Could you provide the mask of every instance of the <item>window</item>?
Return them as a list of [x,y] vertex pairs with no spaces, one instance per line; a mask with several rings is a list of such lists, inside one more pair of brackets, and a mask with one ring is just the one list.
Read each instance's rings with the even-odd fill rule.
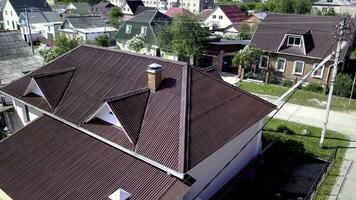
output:
[[7,21],[7,25],[10,25],[10,23],[8,19]]
[[288,46],[300,46],[301,42],[301,37],[295,36],[289,36],[288,39]]
[[213,15],[212,18],[215,19],[216,19],[216,15]]
[[[321,67],[312,74],[312,77],[317,78],[322,78],[323,76],[324,66]],[[313,68],[314,69],[317,65],[316,63]]]
[[327,12],[328,8],[327,7],[323,7],[322,10],[322,12]]
[[131,33],[132,25],[126,25],[126,34],[130,34]]
[[13,16],[12,11],[10,11],[10,15]]
[[262,56],[260,60],[260,62],[259,67],[262,68],[267,68],[268,67],[269,57],[267,56]]
[[15,22],[13,20],[12,23],[13,29],[15,29]]
[[276,71],[283,72],[285,71],[286,59],[282,58],[278,58],[276,64]]
[[48,27],[48,31],[51,31],[51,27],[49,25]]
[[222,17],[220,14],[219,19],[223,19],[223,15]]
[[24,109],[24,116],[25,122],[30,122],[30,119],[29,108],[26,104],[25,106]]
[[300,75],[304,74],[303,73],[304,67],[304,62],[302,61],[295,61],[294,64],[293,74]]
[[141,29],[141,34],[142,36],[146,36],[147,28],[148,27],[142,26]]
[[8,13],[6,9],[5,11],[5,15],[8,15]]

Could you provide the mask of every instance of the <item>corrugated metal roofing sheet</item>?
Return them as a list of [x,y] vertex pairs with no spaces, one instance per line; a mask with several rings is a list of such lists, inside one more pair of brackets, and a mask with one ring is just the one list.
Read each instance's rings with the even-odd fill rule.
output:
[[[57,71],[65,65],[77,67],[65,92],[53,114],[104,137],[128,149],[133,149],[139,154],[179,172],[186,172],[246,129],[269,113],[274,106],[229,84],[208,75],[213,71],[203,72],[197,69],[187,67],[185,63],[178,62],[152,57],[88,46],[81,46],[68,54],[25,77],[1,89],[6,92],[33,105],[52,112],[44,100],[36,97],[22,96],[31,76]],[[134,146],[129,142],[123,131],[104,123],[96,121],[85,122],[107,100],[120,99],[123,95],[127,96],[127,101],[122,101],[118,105],[114,105],[121,122],[125,124],[124,129],[129,131],[130,137],[137,139]],[[155,63],[163,66],[163,79],[158,91],[152,93],[147,90],[147,65]],[[148,91],[137,95],[137,91],[144,91]],[[55,86],[52,90],[56,90]]]
[[48,116],[43,116],[16,134],[2,141],[0,147],[0,171],[5,172],[0,174],[0,188],[8,194],[12,199],[109,199],[108,196],[120,188],[132,194],[131,199],[159,199],[168,192],[170,199],[177,199],[184,194],[189,187],[165,172],[120,151],[95,139]]

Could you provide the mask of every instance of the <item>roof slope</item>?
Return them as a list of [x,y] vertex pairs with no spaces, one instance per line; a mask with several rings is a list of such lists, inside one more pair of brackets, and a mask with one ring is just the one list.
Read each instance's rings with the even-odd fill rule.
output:
[[137,14],[136,11],[137,7],[142,6],[144,6],[143,2],[141,1],[143,0],[126,0],[126,2],[133,14],[135,15]]
[[106,25],[105,20],[99,16],[68,16],[67,19],[75,29],[85,29],[92,28],[105,27]]
[[[28,14],[31,24],[42,23],[51,23],[55,22],[59,23],[62,22],[61,18],[59,16],[56,12],[52,11],[35,11],[33,12],[28,12]],[[26,24],[26,19],[25,14],[23,11],[21,14],[20,21],[23,20],[23,24]],[[24,19],[21,19],[22,18]]]
[[39,57],[33,56],[31,49],[24,41],[19,33],[15,31],[9,31],[7,32],[0,32],[0,76],[1,84],[6,84],[12,81],[21,77],[26,73],[38,68],[43,65],[43,60]]
[[51,7],[50,7],[46,1],[46,0],[9,0],[9,1],[13,7],[17,14],[19,16],[21,12],[24,12],[26,7],[28,10],[35,11],[39,11],[37,10],[44,11],[52,11]]
[[92,6],[92,12],[94,13],[98,13],[106,17],[108,17],[112,7],[114,7],[114,5],[109,2],[100,2]]
[[148,99],[150,93],[148,89],[144,89],[146,90],[141,90],[118,97],[107,99],[107,101],[112,110],[122,124],[124,129],[129,136],[131,141],[136,145],[140,131],[143,119],[145,112]]
[[92,9],[91,8],[90,4],[86,2],[71,2],[71,4],[77,9],[69,9],[70,12],[79,13],[77,14],[86,15],[91,14]]
[[229,4],[224,5],[223,3],[223,5],[219,5],[220,9],[222,10],[232,23],[237,23],[242,21],[245,17],[246,16],[244,12],[242,12],[240,8],[236,5],[231,4],[227,5]]
[[[131,199],[177,199],[186,192],[189,187],[175,178],[160,170],[91,137],[48,116],[43,116],[32,123],[14,135],[1,142],[0,149],[1,156],[0,159],[0,170],[7,173],[0,173],[0,188],[4,191],[13,199],[108,199],[108,196],[120,188],[132,194]],[[167,193],[174,196],[167,197]]]
[[69,84],[74,73],[75,68],[71,68],[69,69],[65,69],[54,73],[50,73],[38,75],[33,76],[34,79],[43,93],[47,101],[51,107],[52,109],[56,108],[60,101]]
[[166,11],[165,14],[166,15],[170,17],[173,17],[180,14],[184,14],[190,16],[191,16],[194,14],[189,11],[183,8],[173,7],[172,7]]
[[[277,51],[282,41],[285,34],[303,34],[308,42],[306,40],[306,56],[320,58],[322,58],[332,51],[335,47],[334,40],[334,36],[335,26],[341,21],[340,17],[311,16],[303,15],[272,14],[268,14],[266,17],[258,27],[252,39],[251,43],[266,51],[273,52]],[[305,54],[289,52],[287,49],[280,51],[297,55],[303,55]],[[344,59],[345,53],[347,48],[344,48],[342,52],[341,60]],[[351,27],[353,33],[355,29]]]
[[[80,46],[71,52],[27,76],[1,89],[3,91],[15,97],[48,111],[70,122],[104,137],[122,146],[178,172],[184,173],[206,158],[232,139],[273,110],[274,106],[258,98],[210,76],[196,69],[188,68],[185,63],[178,62],[152,57],[88,46]],[[40,102],[32,97],[22,96],[33,75],[54,72],[63,67],[63,62],[70,66],[76,66],[76,70],[66,91],[54,111],[47,108]],[[111,102],[113,108],[131,139],[135,141],[134,144],[130,143],[121,130],[102,123],[84,122],[102,106],[105,101]],[[162,76],[164,77],[158,91],[154,92],[147,91],[147,66],[155,62],[163,66]],[[216,136],[220,139],[213,140]]]

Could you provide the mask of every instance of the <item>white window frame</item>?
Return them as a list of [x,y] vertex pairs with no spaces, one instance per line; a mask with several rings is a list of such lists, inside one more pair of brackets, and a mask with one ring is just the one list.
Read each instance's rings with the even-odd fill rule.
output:
[[147,31],[147,27],[146,26],[142,26],[141,29],[141,34],[142,36],[146,36]]
[[223,19],[223,16],[221,15],[219,15],[219,19]]
[[[324,71],[325,66],[324,64],[321,68],[321,75],[316,75],[313,73],[312,72],[312,77],[315,78],[317,78],[322,79]],[[313,70],[317,65],[317,64],[318,63],[314,64]]]
[[212,18],[215,19],[216,19],[216,15],[212,15]]
[[[302,43],[302,37],[300,36],[292,35],[288,35],[287,40],[287,46],[291,46],[300,47]],[[299,38],[300,42],[299,41],[299,45],[296,45],[295,43],[295,39],[298,38]],[[294,38],[293,42],[294,40],[293,44],[289,43],[289,39],[291,38]]]
[[[305,63],[305,62],[300,60],[296,60],[295,62],[294,60],[293,73],[295,75],[302,75],[304,71]],[[302,70],[301,72],[297,72],[295,71],[297,62],[299,62],[303,63]]]
[[[276,63],[276,71],[281,72],[285,72],[285,69],[287,61],[285,58],[277,58]],[[283,70],[278,69],[278,62],[279,60],[283,60],[284,61]]]
[[[260,59],[259,68],[263,69],[267,69],[268,67],[269,60],[269,56],[263,55],[262,55]],[[267,58],[267,66],[266,67],[262,67],[262,60],[263,58]]]
[[131,34],[132,25],[126,25],[126,29],[125,33],[127,34]]

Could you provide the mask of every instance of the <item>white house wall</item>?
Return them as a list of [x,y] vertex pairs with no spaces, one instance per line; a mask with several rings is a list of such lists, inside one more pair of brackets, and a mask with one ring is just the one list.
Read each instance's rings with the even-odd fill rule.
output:
[[21,127],[25,126],[29,123],[41,116],[43,115],[42,113],[35,109],[30,106],[28,106],[29,114],[30,118],[30,122],[27,122],[25,118],[25,104],[24,104],[21,102],[14,99],[13,98],[13,103],[15,111],[17,114],[22,124],[18,125],[14,125],[16,126],[20,126]]
[[[3,11],[4,26],[6,30],[17,30],[17,25],[19,18],[16,13],[11,4],[8,0],[4,0],[6,1]],[[6,16],[6,12],[7,10],[7,14]],[[12,24],[14,24],[14,28],[13,26]],[[12,16],[11,14],[12,12]]]
[[[198,194],[199,199],[208,199],[217,192],[239,172],[253,159],[260,153],[261,145],[261,131],[256,137],[255,135],[260,129],[263,124],[263,119],[255,124],[231,141],[217,151],[202,162],[189,171],[188,170],[188,174],[192,176],[196,181],[192,186],[186,195],[187,199],[192,199]],[[251,138],[253,138],[251,142],[245,147],[237,157],[233,159],[233,158]],[[210,185],[201,193],[202,189],[211,181],[212,181]],[[226,164],[232,159],[234,160],[224,169],[223,169]],[[214,177],[222,170],[223,170],[215,180]]]
[[[214,25],[218,26],[214,28],[225,28],[231,25],[232,24],[231,22],[222,10],[218,7],[218,8],[214,10],[204,22],[204,24],[210,28]],[[222,19],[219,19],[219,16],[222,16]],[[214,19],[213,17],[215,14],[216,18]]]

